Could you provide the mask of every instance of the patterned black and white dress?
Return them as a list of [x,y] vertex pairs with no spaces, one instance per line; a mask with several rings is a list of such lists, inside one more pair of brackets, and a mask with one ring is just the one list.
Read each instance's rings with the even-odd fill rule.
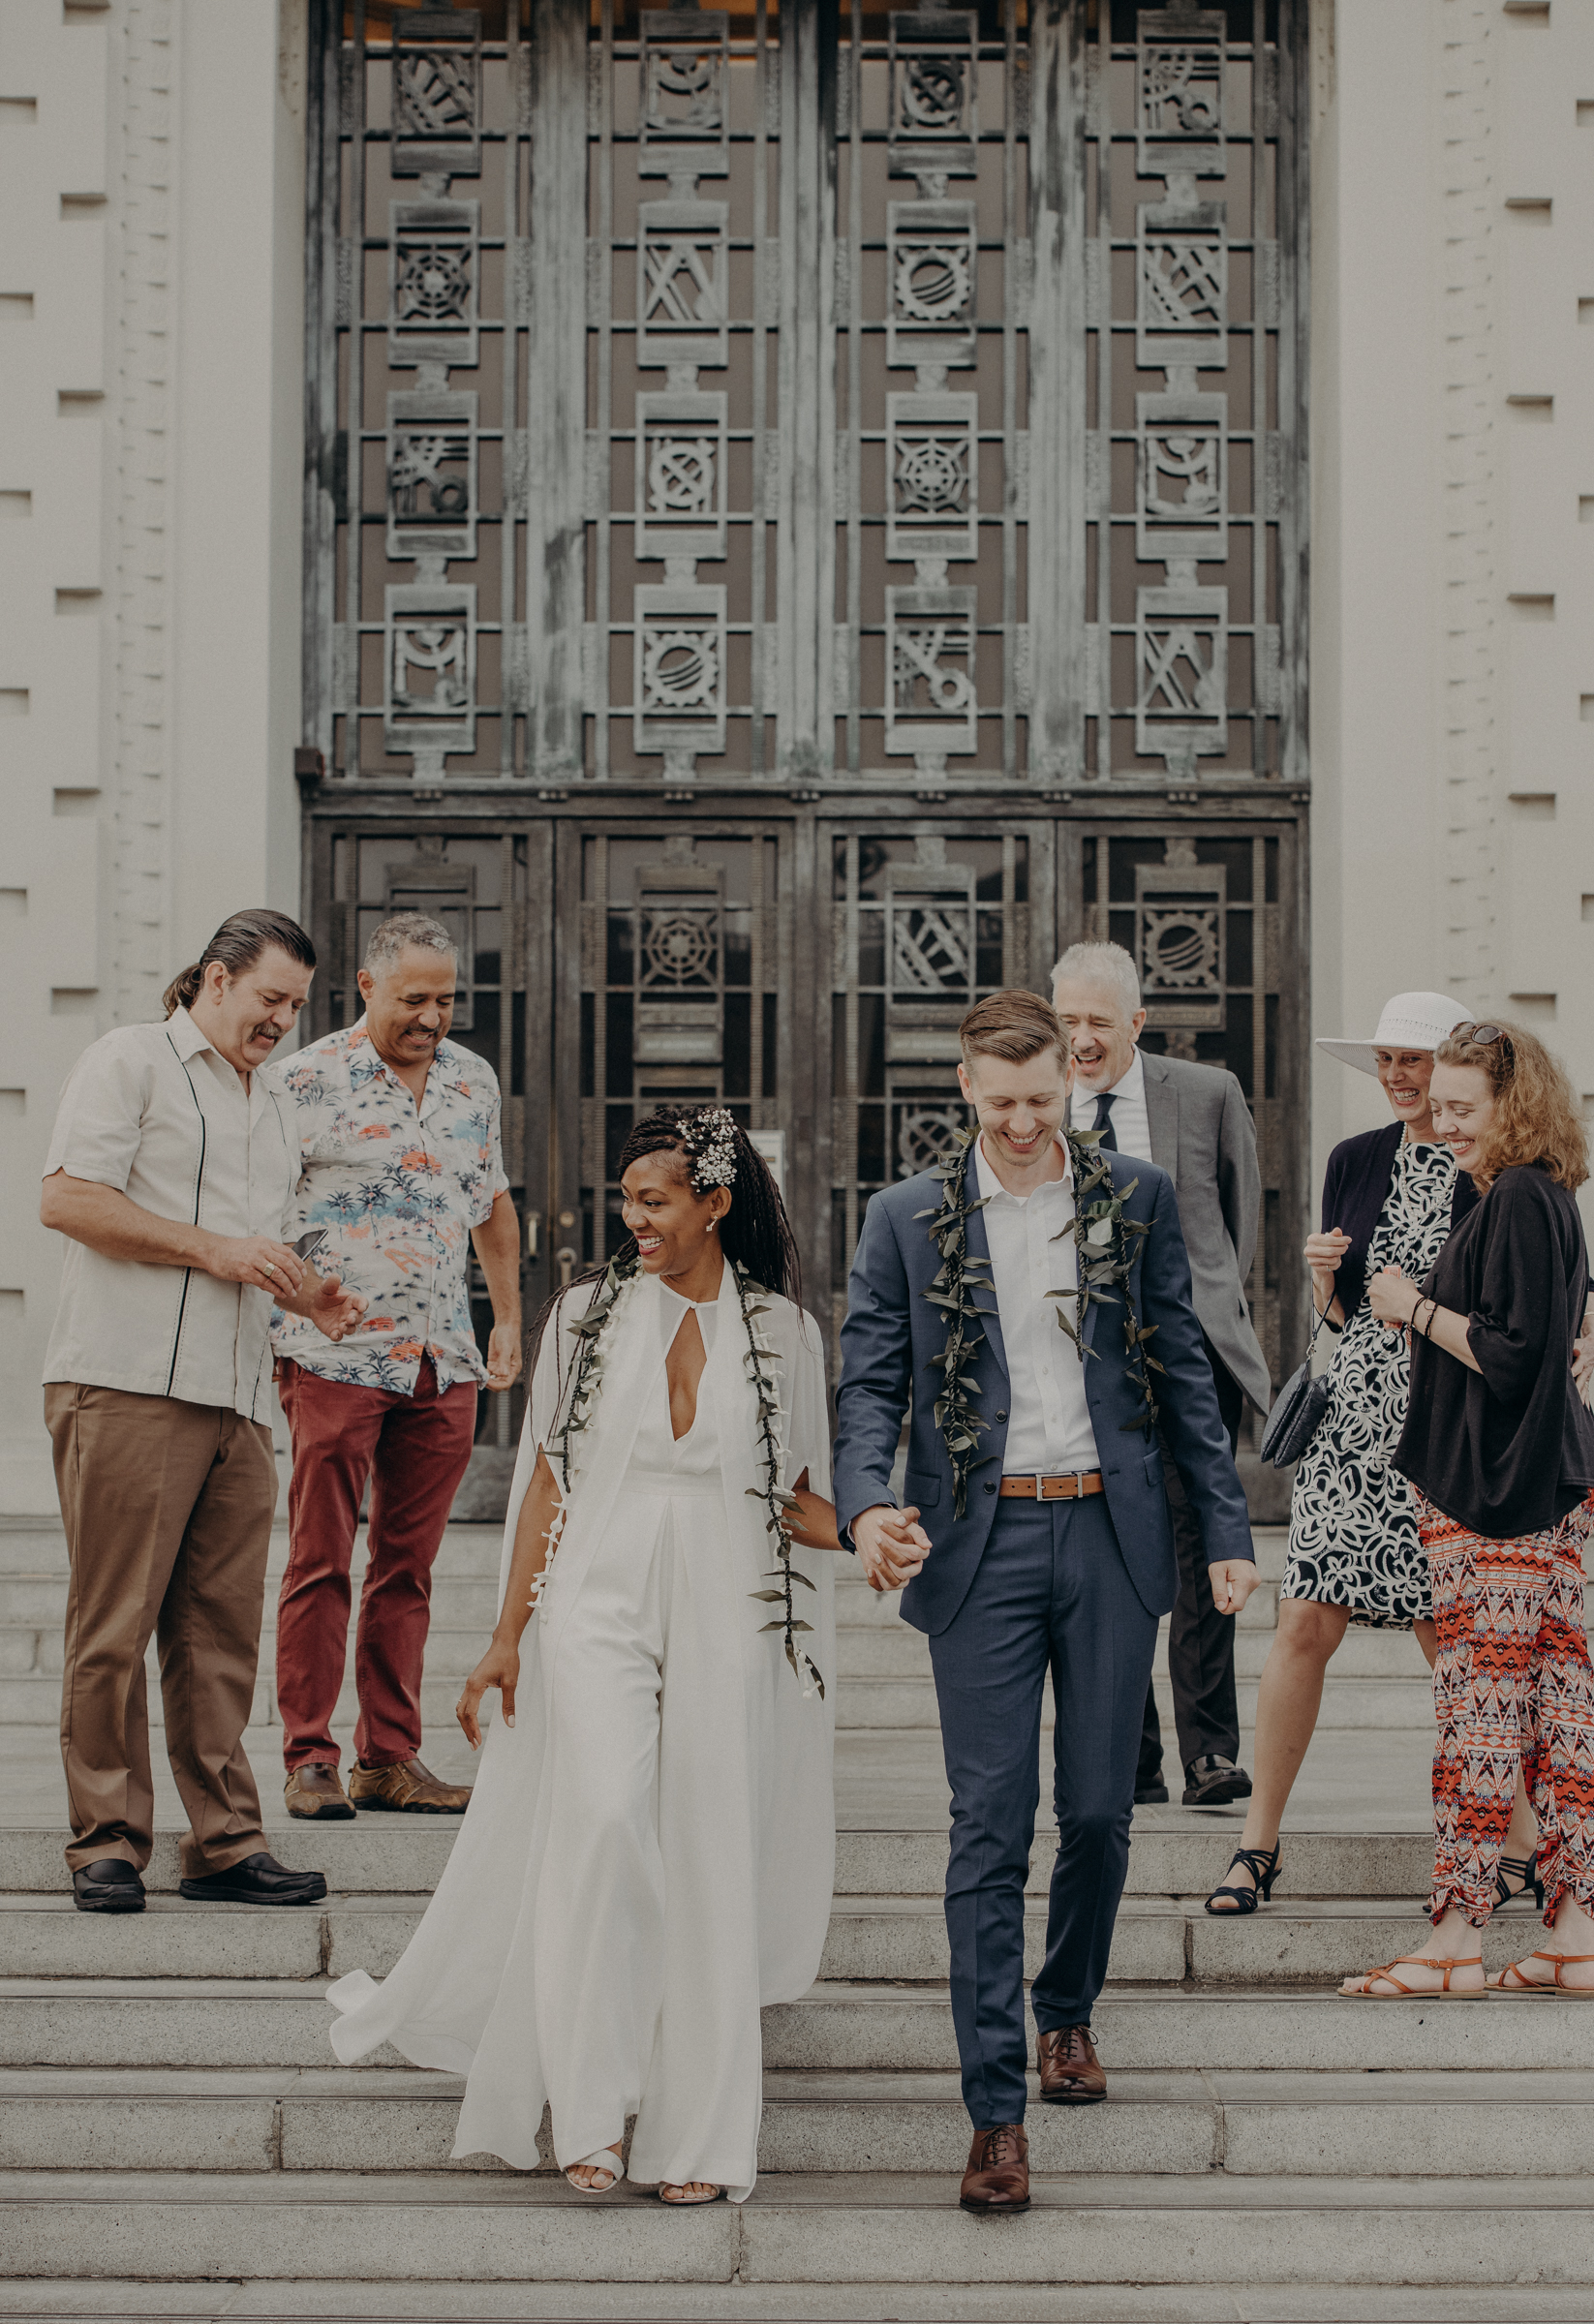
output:
[[[1280,1596],[1350,1607],[1353,1625],[1409,1630],[1415,1619],[1432,1619],[1426,1556],[1418,1539],[1412,1484],[1390,1466],[1407,1413],[1410,1357],[1404,1333],[1384,1328],[1364,1296],[1346,1324],[1330,1369],[1332,1399],[1296,1472],[1292,1496],[1289,1554]],[[1450,1236],[1456,1171],[1449,1146],[1403,1142],[1395,1151],[1390,1187],[1370,1244],[1366,1277],[1393,1264],[1414,1281],[1423,1281]]]

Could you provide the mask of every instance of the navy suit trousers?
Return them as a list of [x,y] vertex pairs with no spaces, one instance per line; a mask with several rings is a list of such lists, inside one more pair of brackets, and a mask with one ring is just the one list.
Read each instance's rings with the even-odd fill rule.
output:
[[1024,2001],[1024,1894],[1039,1793],[1039,1734],[1045,1674],[1052,1670],[1055,1704],[1055,1797],[1059,1844],[1051,1884],[1045,1962],[1030,1994],[1039,2030],[1088,2023],[1102,1984],[1125,1875],[1141,1724],[1158,1627],[1129,1580],[1104,1496],[1046,1503],[1001,1500],[972,1586],[949,1628],[929,1637],[952,1803],[952,1833],[945,1908],[951,1953],[951,1997],[966,2105],[978,2130],[1025,2119],[1028,2048]]

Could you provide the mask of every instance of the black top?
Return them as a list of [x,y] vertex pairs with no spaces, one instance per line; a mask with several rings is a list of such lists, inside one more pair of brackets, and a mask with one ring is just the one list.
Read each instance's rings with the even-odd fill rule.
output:
[[[1346,1322],[1364,1298],[1370,1243],[1391,1186],[1395,1161],[1403,1134],[1403,1124],[1396,1119],[1382,1129],[1354,1136],[1334,1146],[1325,1173],[1321,1217],[1322,1232],[1343,1229],[1352,1238],[1335,1274],[1335,1289]],[[1452,1229],[1456,1228],[1480,1200],[1470,1176],[1457,1172],[1452,1208]]]
[[1582,1224],[1573,1196],[1535,1166],[1505,1170],[1446,1243],[1423,1289],[1446,1307],[1468,1317],[1468,1342],[1481,1373],[1420,1335],[1413,1338],[1409,1411],[1394,1462],[1442,1513],[1485,1538],[1510,1541],[1550,1529],[1594,1489],[1594,1418],[1581,1402],[1571,1373],[1572,1353],[1589,1284]]

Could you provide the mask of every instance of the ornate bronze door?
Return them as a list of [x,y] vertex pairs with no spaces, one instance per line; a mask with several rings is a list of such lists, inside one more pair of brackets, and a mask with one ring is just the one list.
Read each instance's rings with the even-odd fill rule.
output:
[[1256,1114],[1268,1207],[1252,1299],[1274,1367],[1295,1356],[1305,1194],[1304,137],[1304,1],[997,0],[887,9],[846,0],[752,0],[727,10],[608,0],[502,0],[481,9],[314,4],[304,776],[309,893],[338,966],[315,1003],[322,1025],[347,1011],[362,914],[420,902],[460,931],[469,968],[461,1035],[494,1057],[512,1100],[510,1171],[529,1214],[528,1299],[613,1242],[614,1157],[636,1107],[709,1092],[735,1108],[782,1166],[815,1303],[833,1320],[869,1193],[925,1160],[957,1118],[953,1029],[970,998],[1006,981],[1044,988],[1058,949],[1087,932],[1125,942],[1145,980],[1151,1042],[1234,1068]]

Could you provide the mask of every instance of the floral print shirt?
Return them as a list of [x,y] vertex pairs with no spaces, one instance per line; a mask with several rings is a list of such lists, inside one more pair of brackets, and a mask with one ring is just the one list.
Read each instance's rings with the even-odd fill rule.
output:
[[336,1272],[370,1302],[360,1329],[340,1343],[329,1342],[307,1319],[273,1311],[274,1350],[325,1379],[413,1394],[423,1356],[431,1357],[440,1389],[487,1377],[471,1324],[468,1276],[472,1229],[484,1223],[507,1183],[501,1153],[501,1095],[494,1071],[475,1054],[444,1039],[435,1052],[418,1110],[408,1086],[379,1056],[361,1018],[353,1026],[314,1043],[268,1073],[295,1111],[302,1170],[283,1236],[288,1242],[318,1227],[328,1235],[313,1261],[319,1273]]

